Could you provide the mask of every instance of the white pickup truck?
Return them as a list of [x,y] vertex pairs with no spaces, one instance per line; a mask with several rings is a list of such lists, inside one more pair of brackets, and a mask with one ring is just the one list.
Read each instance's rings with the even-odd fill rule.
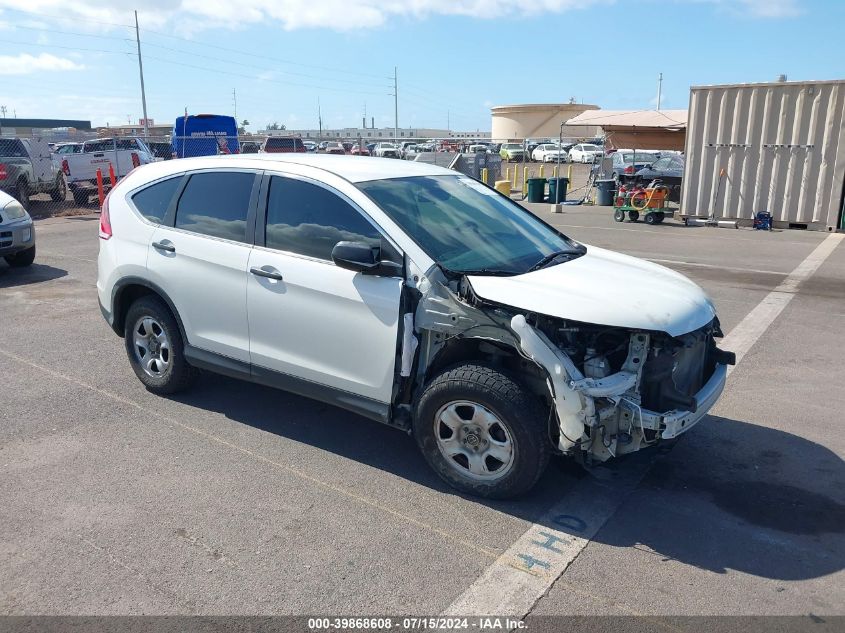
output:
[[101,169],[104,189],[110,188],[109,164],[112,166],[116,179],[120,179],[136,167],[156,161],[154,154],[141,138],[127,137],[123,138],[106,138],[87,141],[83,144],[81,152],[61,155],[61,168],[65,175],[68,186],[77,204],[87,204],[89,197],[97,192],[97,169]]

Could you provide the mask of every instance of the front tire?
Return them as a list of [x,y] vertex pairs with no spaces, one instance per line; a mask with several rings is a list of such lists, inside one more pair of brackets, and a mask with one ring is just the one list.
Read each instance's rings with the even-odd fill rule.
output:
[[33,264],[36,254],[36,248],[35,245],[25,250],[16,253],[12,255],[5,256],[5,260],[10,267],[18,268],[27,267]]
[[427,386],[417,405],[414,427],[415,438],[427,462],[444,481],[460,491],[486,498],[504,499],[521,495],[533,487],[540,478],[549,460],[548,415],[534,396],[508,376],[488,366],[467,364],[452,368],[435,377]]
[[125,321],[124,338],[130,364],[138,379],[152,392],[159,395],[173,394],[189,387],[196,374],[196,370],[187,363],[184,354],[184,343],[175,318],[165,303],[159,297],[147,296],[136,300],[128,310]]

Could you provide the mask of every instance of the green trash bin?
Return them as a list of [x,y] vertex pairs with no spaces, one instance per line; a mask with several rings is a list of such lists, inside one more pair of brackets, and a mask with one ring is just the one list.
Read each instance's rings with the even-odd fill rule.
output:
[[[549,194],[548,201],[551,203],[564,202],[566,198],[568,186],[568,179],[564,177],[549,178]],[[557,187],[560,186],[559,200],[557,197]]]
[[527,200],[530,202],[542,203],[544,199],[546,178],[529,178],[527,181]]

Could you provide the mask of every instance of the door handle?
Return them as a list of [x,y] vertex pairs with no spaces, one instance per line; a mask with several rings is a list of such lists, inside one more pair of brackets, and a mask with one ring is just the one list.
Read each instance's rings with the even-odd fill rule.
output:
[[279,281],[283,280],[282,274],[276,271],[269,271],[256,267],[251,267],[249,272],[257,276],[263,277]]
[[168,242],[154,242],[150,245],[157,249],[169,252],[175,252],[176,250],[175,246]]

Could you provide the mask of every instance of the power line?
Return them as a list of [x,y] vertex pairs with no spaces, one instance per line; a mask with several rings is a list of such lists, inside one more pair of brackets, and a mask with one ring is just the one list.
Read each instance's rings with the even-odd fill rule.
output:
[[91,52],[110,53],[124,55],[132,55],[132,53],[128,51],[120,51],[101,49],[96,49],[80,47],[75,47],[52,44],[41,44],[33,42],[23,42],[4,39],[0,39],[0,43],[14,44],[24,46],[33,46],[51,48],[57,48],[69,50]]

